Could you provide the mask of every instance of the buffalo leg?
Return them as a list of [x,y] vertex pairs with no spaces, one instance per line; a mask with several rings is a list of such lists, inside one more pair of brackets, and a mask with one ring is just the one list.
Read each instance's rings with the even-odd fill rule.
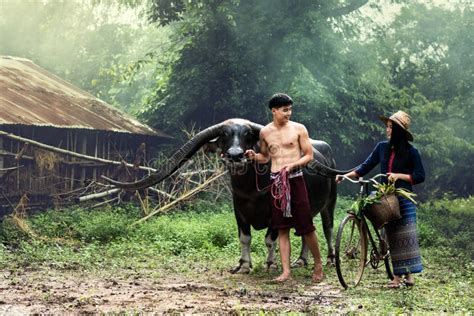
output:
[[[335,192],[331,195],[332,197],[327,207],[321,211],[321,215],[323,228],[324,233],[327,244],[328,251],[327,256],[327,265],[335,265],[335,251],[332,242],[333,238],[334,214],[337,196]],[[333,190],[336,190],[336,185],[332,182]]]
[[275,269],[277,268],[277,264],[275,260],[276,240],[278,236],[278,231],[273,229],[269,228],[266,233],[265,238],[265,242],[268,252],[267,260],[266,263],[267,267],[267,271],[271,269]]
[[237,219],[238,223],[239,233],[239,237],[241,249],[241,257],[239,261],[239,265],[230,272],[232,273],[249,273],[252,267],[250,252],[251,240],[251,232],[250,225],[241,223]]
[[335,253],[334,248],[332,243],[333,227],[332,222],[331,225],[327,224],[326,226],[323,220],[323,225],[324,233],[327,244],[328,251],[327,258],[327,264],[330,265],[334,265],[335,263]]
[[292,264],[292,268],[296,268],[303,267],[308,265],[308,255],[309,249],[305,241],[304,235],[303,237],[302,235],[301,240],[302,240],[301,251],[298,259]]

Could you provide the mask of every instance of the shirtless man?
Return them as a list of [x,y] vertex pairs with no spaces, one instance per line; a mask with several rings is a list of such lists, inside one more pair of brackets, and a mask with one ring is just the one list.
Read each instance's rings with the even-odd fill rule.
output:
[[[260,152],[256,153],[251,149],[244,152],[247,157],[260,163],[266,163],[271,160],[272,183],[272,191],[282,193],[283,198],[275,198],[272,194],[272,228],[278,229],[280,253],[282,264],[282,274],[274,280],[280,282],[291,279],[290,262],[290,256],[291,250],[289,232],[292,227],[296,230],[295,235],[304,237],[314,259],[314,269],[312,277],[314,282],[321,282],[323,278],[322,262],[317,238],[315,232],[306,188],[302,172],[302,168],[314,157],[308,133],[304,125],[291,121],[293,100],[287,95],[282,93],[277,93],[270,99],[269,104],[273,117],[273,121],[260,130]],[[289,196],[284,194],[288,191],[288,185],[291,189]],[[285,179],[289,179],[285,184],[281,184]]]

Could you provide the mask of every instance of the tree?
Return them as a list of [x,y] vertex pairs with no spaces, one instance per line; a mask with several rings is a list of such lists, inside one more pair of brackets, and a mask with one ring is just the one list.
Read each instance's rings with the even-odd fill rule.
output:
[[391,77],[391,81],[398,89],[408,91],[412,104],[407,108],[416,119],[414,126],[418,142],[425,156],[428,174],[431,179],[426,185],[426,189],[436,194],[448,191],[465,196],[473,193],[473,179],[470,170],[474,163],[474,146],[472,142],[474,133],[467,122],[474,116],[474,91],[473,86],[474,68],[470,65],[474,64],[474,36],[471,31],[474,25],[474,6],[468,3],[451,8],[441,8],[424,4],[413,3],[403,8],[400,14],[390,27],[379,33],[378,43],[379,59],[386,61],[387,71]]
[[[148,89],[156,82],[154,67],[148,67],[146,53],[151,52],[151,56],[157,56],[168,47],[169,28],[160,29],[121,18],[125,12],[133,16],[139,8],[118,7],[114,2],[104,3],[93,1],[11,1],[0,1],[0,36],[2,40],[0,50],[0,54],[28,58],[46,69],[104,100],[123,109],[130,111],[136,110],[137,105],[142,105],[142,98],[149,93]],[[133,76],[129,75],[133,67],[141,72]]]

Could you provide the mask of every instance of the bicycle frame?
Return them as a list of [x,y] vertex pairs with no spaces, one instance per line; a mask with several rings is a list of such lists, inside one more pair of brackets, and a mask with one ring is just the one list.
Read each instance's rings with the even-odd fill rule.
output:
[[[345,288],[356,286],[360,281],[365,267],[370,263],[373,269],[378,268],[380,261],[384,261],[389,279],[393,279],[393,275],[390,266],[390,251],[382,233],[372,224],[375,233],[371,232],[368,221],[365,216],[365,211],[362,209],[357,213],[353,210],[348,211],[349,215],[345,217],[339,226],[336,242],[336,267],[339,280]],[[370,184],[379,184],[375,179],[382,176],[387,176],[384,174],[379,174],[370,179],[365,180],[361,177],[356,181],[344,176],[342,177],[353,183],[359,184],[360,188],[356,199],[363,199],[369,196]],[[359,246],[361,247],[359,260],[356,256],[351,256],[347,257],[347,249],[356,252]],[[353,233],[359,234],[359,243],[352,244],[353,237]],[[358,260],[361,267],[357,268],[357,264],[351,263],[353,259]],[[358,233],[353,229],[358,226]],[[348,231],[348,235],[344,235],[344,231]],[[344,227],[349,228],[349,230],[344,230]],[[348,226],[349,223],[356,226]],[[369,253],[369,245],[372,247]]]

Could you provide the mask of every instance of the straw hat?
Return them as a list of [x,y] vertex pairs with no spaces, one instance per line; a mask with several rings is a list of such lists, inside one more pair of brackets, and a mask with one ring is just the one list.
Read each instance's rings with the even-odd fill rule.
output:
[[395,113],[389,117],[381,116],[380,115],[380,119],[386,123],[389,120],[398,125],[407,133],[407,138],[409,141],[413,141],[413,136],[409,130],[409,126],[411,121],[411,117],[405,112],[400,110]]

